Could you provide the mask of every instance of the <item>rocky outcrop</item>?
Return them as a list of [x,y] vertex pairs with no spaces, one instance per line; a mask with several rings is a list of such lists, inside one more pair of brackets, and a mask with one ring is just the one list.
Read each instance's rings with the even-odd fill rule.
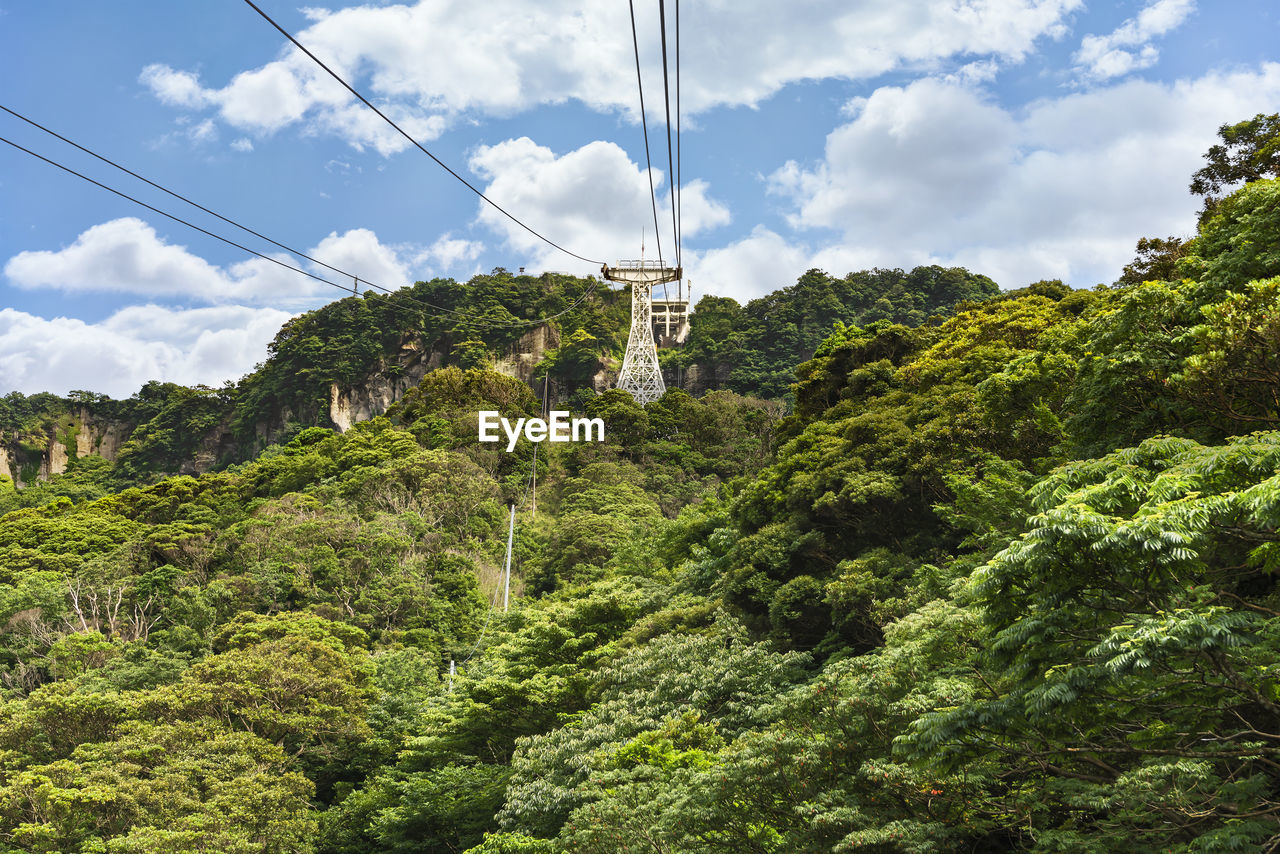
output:
[[45,457],[42,461],[40,477],[44,479],[66,472],[69,457],[66,446],[60,441],[54,440],[50,444]]
[[329,419],[340,432],[346,432],[353,424],[379,416],[401,398],[408,389],[418,384],[427,372],[443,365],[443,355],[435,351],[428,351],[418,338],[404,340],[395,355],[381,364],[380,369],[359,386],[344,389],[334,382],[330,388]]
[[560,346],[559,334],[554,328],[546,323],[531,329],[506,349],[502,356],[494,363],[494,370],[505,375],[518,379],[532,386],[534,385],[534,370],[549,350]]
[[613,359],[605,359],[600,368],[591,378],[592,388],[598,395],[615,387],[621,367],[620,363]]
[[212,470],[220,464],[236,459],[238,447],[234,439],[230,416],[202,438],[191,459],[183,461],[180,465],[178,473],[184,475],[199,475]]
[[[446,352],[427,349],[418,338],[406,338],[395,355],[382,363],[364,383],[346,389],[335,383],[330,386],[329,419],[339,431],[344,432],[354,424],[382,415],[411,388],[417,385],[428,372],[443,366]],[[551,325],[541,325],[531,329],[510,345],[494,363],[495,371],[520,380],[533,387],[538,385],[534,377],[535,368],[549,350],[560,345],[558,334]],[[445,346],[448,342],[440,342],[439,346]]]
[[[65,448],[59,444],[59,453],[52,451],[53,442],[43,436],[20,436],[0,433],[0,475],[7,477],[20,489],[39,480],[46,480],[50,475],[50,471],[56,468],[58,472],[65,471],[66,459]],[[58,465],[51,464],[51,456],[57,453]]]
[[695,364],[691,365],[677,376],[674,370],[664,371],[664,380],[669,387],[679,387],[695,397],[700,397],[708,391],[724,388],[732,371],[732,365],[716,363],[711,365]]
[[344,432],[357,422],[367,420],[383,413],[402,396],[408,386],[402,378],[394,378],[378,377],[363,386],[351,389],[343,390],[336,383],[331,385],[330,392],[329,418],[340,432]]
[[81,408],[77,416],[79,429],[75,436],[76,450],[75,456],[98,455],[111,462],[116,460],[119,450],[133,429],[134,425],[120,421],[96,418],[88,409]]
[[66,472],[71,460],[81,457],[95,455],[114,462],[121,447],[135,426],[125,422],[101,418],[85,407],[73,414],[60,417],[55,425],[42,432],[31,434],[0,433],[0,474],[9,478],[20,488]]

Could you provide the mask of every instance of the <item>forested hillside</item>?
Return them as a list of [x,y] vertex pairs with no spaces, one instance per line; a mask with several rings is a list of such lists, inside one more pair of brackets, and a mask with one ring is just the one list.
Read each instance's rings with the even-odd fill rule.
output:
[[[339,431],[300,425],[258,454],[197,476],[159,477],[163,469],[81,460],[65,474],[8,497],[0,535],[0,850],[19,852],[446,852],[548,854],[591,852],[1209,852],[1276,850],[1280,839],[1280,180],[1255,175],[1208,207],[1194,239],[1178,242],[1165,276],[1077,291],[1051,280],[1000,293],[984,277],[941,268],[802,277],[794,287],[748,306],[703,299],[686,350],[666,358],[711,367],[722,387],[698,397],[676,388],[644,408],[622,391],[574,387],[572,403],[606,423],[606,442],[500,448],[476,442],[478,409],[534,415],[541,404],[527,383],[488,369],[506,339],[456,336],[457,362],[425,373],[384,415]],[[268,363],[234,390],[185,392],[232,401],[207,415],[250,422],[269,401],[285,401],[297,419],[324,410],[329,384],[364,377],[421,317],[388,316],[453,292],[436,282],[397,296],[345,300],[286,326]],[[624,302],[585,300],[546,365],[584,371],[567,347],[606,357],[620,346]],[[518,276],[475,279],[458,305],[517,316],[567,307],[583,281],[560,282],[563,305],[521,301]],[[513,602],[503,611],[500,578],[509,504],[517,507]],[[37,418],[57,402],[10,397],[6,418]]]
[[[117,401],[89,391],[75,391],[65,398],[45,393],[27,396],[14,392],[0,398],[0,476],[30,488],[60,473],[70,475],[19,497],[0,488],[0,507],[38,503],[54,495],[88,497],[178,474],[196,474],[251,460],[268,445],[286,442],[306,427],[346,427],[384,412],[429,371],[448,366],[497,370],[543,390],[545,378],[550,399],[578,404],[611,386],[625,352],[631,297],[598,281],[555,274],[514,276],[500,269],[462,284],[441,278],[388,294],[373,292],[340,300],[288,321],[272,342],[268,359],[252,374],[218,389],[152,381],[127,400]],[[842,280],[812,269],[794,285],[742,306],[730,298],[706,297],[696,306],[688,347],[664,352],[669,384],[702,393],[723,388],[758,397],[785,399],[796,364],[810,356],[837,320],[891,319],[914,326],[965,301],[989,298],[999,290],[990,280],[962,269],[931,266],[904,273],[900,270],[851,273]]]

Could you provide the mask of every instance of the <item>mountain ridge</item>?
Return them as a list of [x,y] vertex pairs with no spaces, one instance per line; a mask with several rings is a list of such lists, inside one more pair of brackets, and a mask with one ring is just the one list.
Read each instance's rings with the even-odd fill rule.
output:
[[[63,473],[79,456],[96,455],[115,465],[121,455],[135,461],[128,478],[201,473],[244,460],[306,427],[319,426],[341,430],[384,413],[429,372],[446,366],[487,367],[517,379],[540,393],[544,375],[552,401],[569,402],[579,393],[600,393],[611,387],[621,363],[630,313],[627,293],[602,288],[596,280],[565,275],[515,276],[500,269],[460,284],[445,279],[419,283],[390,295],[372,293],[345,298],[290,320],[273,341],[269,358],[252,373],[220,389],[151,382],[126,402],[87,392],[67,396],[33,395],[34,408],[14,394],[0,400],[0,473],[21,489]],[[808,358],[835,321],[854,323],[870,318],[919,324],[968,300],[990,298],[998,291],[990,280],[961,269],[931,266],[912,269],[863,271],[838,279],[813,269],[792,285],[742,306],[728,298],[704,296],[693,313],[686,347],[661,351],[667,385],[701,393],[727,387],[741,393],[783,397],[792,361]],[[517,314],[562,313],[556,320],[511,328]],[[355,341],[346,321],[353,317],[364,324]],[[770,313],[795,315],[771,328]],[[325,371],[325,362],[345,362],[336,369]],[[66,436],[93,437],[71,444]]]

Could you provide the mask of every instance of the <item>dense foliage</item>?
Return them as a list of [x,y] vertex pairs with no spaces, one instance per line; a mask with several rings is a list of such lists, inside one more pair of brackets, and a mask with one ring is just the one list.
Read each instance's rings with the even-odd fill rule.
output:
[[908,326],[920,326],[933,316],[946,314],[962,303],[989,299],[1000,291],[989,278],[962,269],[925,266],[910,271],[877,269],[836,278],[816,269],[804,273],[794,285],[742,305],[729,298],[711,296],[700,299],[692,316],[687,345],[669,355],[670,364],[685,370],[695,368],[707,388],[724,388],[761,397],[782,398],[788,391],[796,364],[810,357],[837,321],[862,325],[878,321],[888,321]]
[[[440,278],[387,294],[372,291],[339,300],[287,322],[270,345],[268,360],[239,382],[216,389],[150,382],[123,402],[80,390],[65,397],[11,393],[0,399],[0,448],[7,445],[16,479],[35,487],[52,442],[61,442],[74,462],[77,434],[86,423],[121,436],[114,470],[79,471],[78,479],[39,487],[21,501],[31,506],[59,493],[73,498],[149,483],[170,474],[191,474],[250,460],[270,442],[285,440],[308,426],[330,427],[333,392],[382,386],[404,390],[409,372],[415,377],[431,367],[494,368],[520,354],[541,354],[531,372],[549,381],[551,396],[581,405],[605,377],[616,374],[626,346],[630,297],[597,281],[552,273],[534,277],[497,270],[462,283]],[[998,290],[990,280],[963,270],[926,267],[906,274],[899,270],[853,273],[841,281],[811,270],[797,284],[742,308],[730,298],[706,297],[698,306],[688,347],[663,353],[672,386],[682,382],[699,391],[723,388],[758,397],[781,399],[787,394],[794,366],[812,353],[836,321],[857,322],[887,317],[912,326],[965,300],[988,298]]]
[[[32,503],[0,516],[0,852],[469,852],[473,854],[897,852],[1215,852],[1276,850],[1280,839],[1280,180],[1258,179],[1222,199],[1158,277],[1080,292],[1050,280],[996,295],[964,271],[879,272],[837,280],[812,272],[765,310],[705,300],[691,348],[724,346],[729,386],[697,398],[676,389],[643,408],[620,390],[580,398],[585,412],[606,422],[605,442],[498,449],[474,441],[477,408],[529,416],[540,404],[526,385],[483,368],[432,371],[387,414],[341,433],[312,426],[227,469],[119,489],[85,456]],[[141,461],[169,418],[201,418],[208,394],[165,393],[129,453]],[[56,402],[8,398],[9,425],[65,415]],[[508,506],[517,507],[511,609],[501,607]],[[913,282],[883,310],[849,295],[888,281]],[[790,346],[790,407],[731,390],[773,390]],[[606,325],[585,325],[563,348],[609,340]],[[581,354],[564,351],[547,364],[579,371]],[[312,368],[334,376],[357,347]],[[309,318],[280,340],[303,342]],[[310,344],[287,356],[300,371]]]

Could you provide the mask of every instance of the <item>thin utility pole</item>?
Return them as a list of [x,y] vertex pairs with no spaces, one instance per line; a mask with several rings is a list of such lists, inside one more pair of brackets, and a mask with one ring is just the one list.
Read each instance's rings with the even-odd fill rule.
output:
[[[532,480],[531,485],[531,516],[536,515],[536,489],[537,457],[538,443],[534,443],[534,447]],[[545,419],[548,415],[548,396],[549,370],[544,376],[544,389],[540,413],[541,417]]]
[[508,611],[509,603],[511,568],[515,513],[515,506],[513,502],[510,508],[509,532],[506,556],[505,573],[504,602],[504,612]]

